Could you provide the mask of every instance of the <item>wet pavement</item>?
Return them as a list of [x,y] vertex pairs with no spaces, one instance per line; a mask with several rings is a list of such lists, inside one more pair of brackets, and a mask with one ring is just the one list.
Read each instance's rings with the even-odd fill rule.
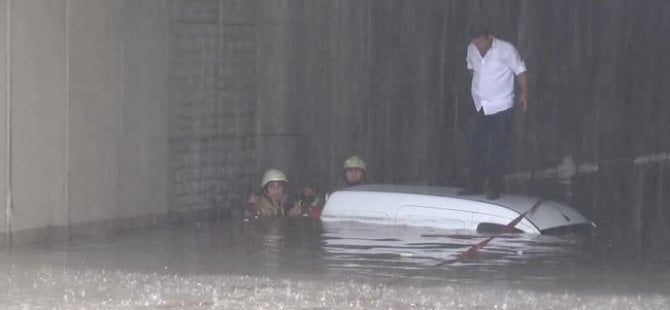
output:
[[297,220],[247,223],[226,220],[195,222],[105,235],[97,234],[74,236],[69,241],[20,246],[0,251],[0,309],[54,308],[59,309],[123,308],[131,309],[504,309],[670,309],[670,269],[667,264],[640,264],[610,260],[606,243],[574,236],[560,237],[528,235],[506,235],[496,238],[475,257],[437,267],[439,263],[452,259],[487,236],[463,231],[441,231],[433,229]]

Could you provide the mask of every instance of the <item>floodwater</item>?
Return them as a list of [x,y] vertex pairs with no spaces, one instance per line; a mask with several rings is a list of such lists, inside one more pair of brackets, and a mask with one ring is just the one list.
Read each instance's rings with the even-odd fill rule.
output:
[[435,267],[440,263],[452,259],[487,236],[457,231],[439,231],[435,229],[322,222],[302,219],[298,220],[247,223],[231,220],[198,221],[112,234],[72,236],[70,241],[28,245],[0,251],[0,309],[86,309],[101,308],[124,309],[670,309],[670,271],[668,266],[642,266],[608,260],[607,248],[598,241],[574,236],[556,237],[519,234],[499,236],[472,258]]

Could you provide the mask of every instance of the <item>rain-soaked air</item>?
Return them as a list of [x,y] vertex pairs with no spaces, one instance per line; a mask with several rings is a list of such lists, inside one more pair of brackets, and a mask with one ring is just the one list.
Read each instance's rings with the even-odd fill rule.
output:
[[630,309],[670,309],[670,99],[668,48],[670,1],[458,0],[132,0],[40,1],[0,0],[0,273],[0,309]]

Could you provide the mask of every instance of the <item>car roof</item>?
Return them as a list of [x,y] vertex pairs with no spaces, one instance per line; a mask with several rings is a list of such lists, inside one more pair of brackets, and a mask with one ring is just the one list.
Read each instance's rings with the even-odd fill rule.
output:
[[487,199],[484,194],[476,195],[458,195],[459,188],[451,187],[430,186],[416,185],[384,184],[367,184],[365,185],[360,185],[348,188],[347,191],[357,191],[378,192],[399,193],[423,195],[447,197],[488,203],[502,206],[516,211],[520,213],[528,210],[530,206],[534,205],[540,198],[531,196],[512,194],[503,194],[500,198],[493,200]]

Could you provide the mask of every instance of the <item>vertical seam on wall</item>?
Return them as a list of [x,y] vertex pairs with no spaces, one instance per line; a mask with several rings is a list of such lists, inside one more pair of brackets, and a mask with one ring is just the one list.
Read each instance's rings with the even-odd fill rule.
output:
[[69,231],[71,221],[70,206],[70,181],[71,177],[70,172],[70,159],[69,161],[70,153],[70,108],[70,0],[66,0],[65,3],[65,76],[65,123],[65,179],[64,199],[66,211],[66,226]]
[[[367,53],[366,57],[367,65],[367,98],[368,102],[373,102],[373,94],[371,90],[371,86],[373,78],[373,65],[372,58],[373,48],[372,44],[373,38],[373,29],[372,25],[373,21],[372,6],[372,0],[368,0],[367,19]],[[373,138],[371,135],[370,125],[372,122],[371,118],[372,114],[367,103],[365,112],[366,116],[366,122],[365,127],[367,138],[365,150],[365,156],[370,156],[372,151],[370,146]],[[339,174],[339,168],[335,172]]]
[[[123,140],[125,129],[125,108],[126,104],[125,91],[125,73],[126,69],[125,56],[125,30],[129,21],[127,21],[128,7],[127,8],[128,1],[123,1],[121,5],[121,19],[119,27],[121,28],[119,39],[119,53],[120,71],[119,85],[120,95],[119,132],[117,132],[116,145],[116,163],[118,167],[116,171],[114,206],[118,211],[122,208],[127,210],[125,206],[121,207],[121,178],[123,166],[121,158],[124,153],[124,145]],[[108,23],[113,23],[114,21],[111,16],[108,16]],[[120,217],[125,216],[122,211],[118,213],[122,213],[116,215]]]
[[11,18],[11,14],[12,0],[7,0],[6,13],[6,43],[5,62],[6,68],[5,79],[6,120],[6,172],[6,200],[5,213],[6,219],[7,239],[6,239],[8,248],[11,248],[12,238],[12,228],[11,224],[13,203],[11,194],[12,190],[12,171],[11,167],[12,159],[12,145],[11,141],[12,133],[12,120],[11,116],[12,112],[11,87],[11,27],[12,23]]
[[[252,136],[251,134],[250,142],[248,142],[253,150],[252,154],[253,157],[251,166],[252,172],[248,175],[253,176],[262,169],[259,165],[258,144],[258,135],[261,131],[258,114],[261,110],[258,93],[259,85],[259,53],[259,22],[259,1],[254,1],[254,17],[253,24],[254,38],[253,43],[254,47],[254,61],[253,94],[253,103],[254,107]],[[254,180],[251,176],[249,180]],[[255,188],[252,184],[251,188]]]
[[[218,1],[218,13],[217,19],[218,23],[217,28],[217,33],[216,64],[215,75],[214,79],[215,103],[214,113],[218,114],[221,109],[223,95],[222,97],[219,87],[221,76],[222,58],[223,42],[222,44],[223,26],[223,18],[224,10],[222,1]],[[216,174],[214,178],[216,191],[213,195],[213,207],[217,213],[222,202],[218,200],[222,190],[222,178],[220,172],[220,170],[224,164],[223,161],[223,156],[219,151],[215,152],[216,164],[215,168]],[[222,135],[221,123],[222,121],[217,118],[216,127],[216,136]],[[235,122],[236,117],[233,117],[233,122]],[[218,149],[219,144],[214,147]],[[218,144],[223,142],[214,142]],[[237,150],[233,150],[234,153]]]

